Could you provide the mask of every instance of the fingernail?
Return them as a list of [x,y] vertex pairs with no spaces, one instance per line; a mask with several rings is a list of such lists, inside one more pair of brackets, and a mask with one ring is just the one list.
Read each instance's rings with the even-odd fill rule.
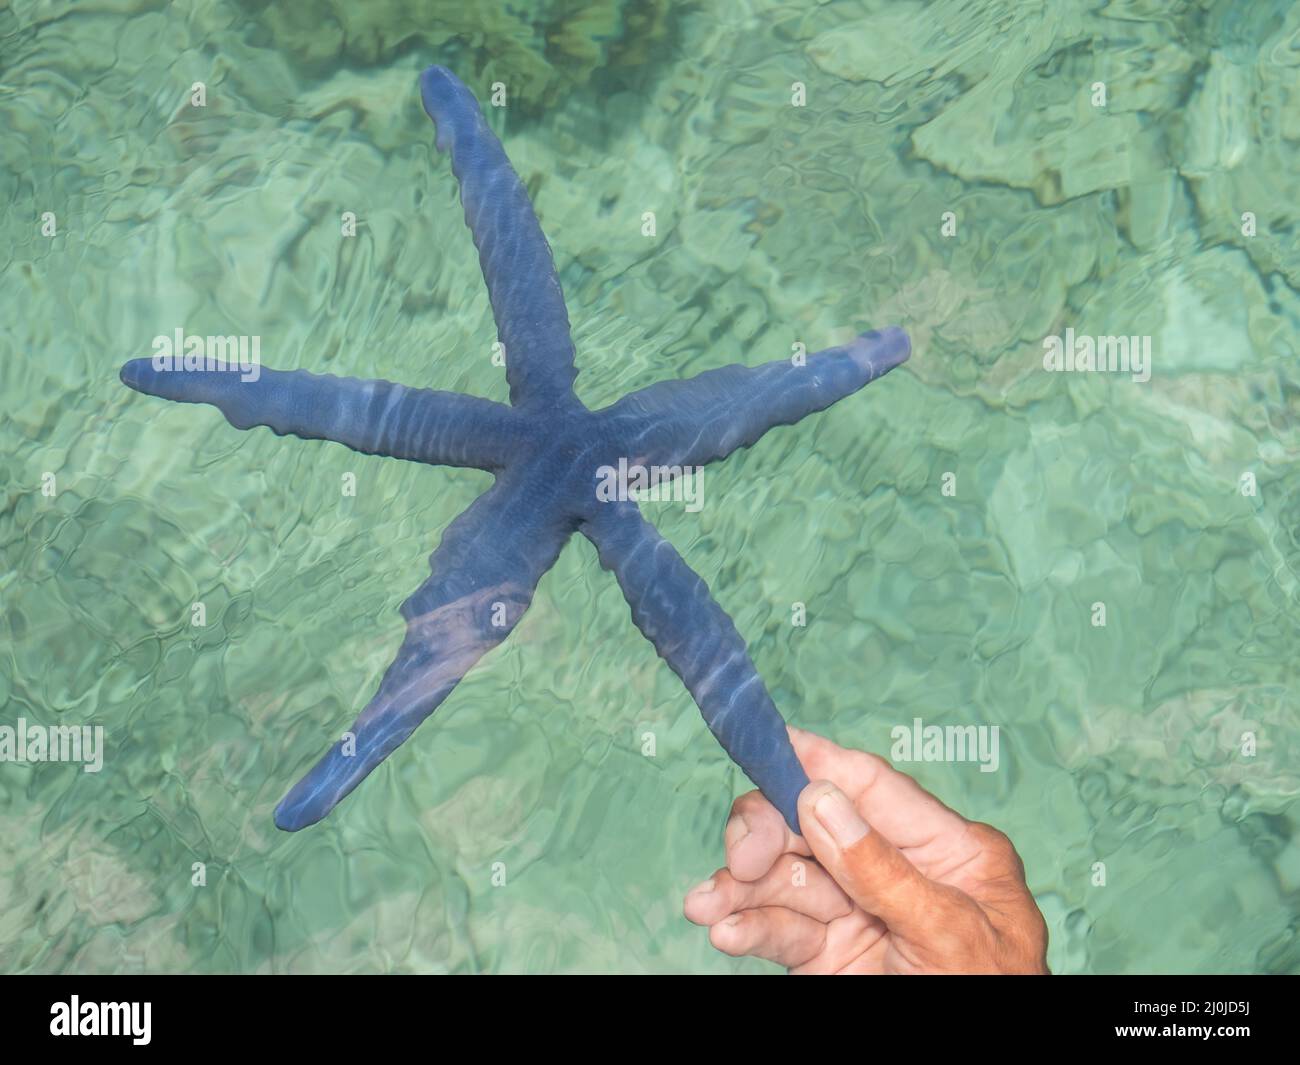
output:
[[714,891],[716,887],[716,883],[713,878],[709,878],[698,885],[689,892],[688,895],[700,895],[710,893]]
[[841,849],[848,848],[864,837],[869,832],[869,827],[846,796],[837,789],[832,789],[816,800],[814,808],[818,821]]
[[738,913],[733,913],[721,922],[724,926],[733,927],[739,924],[742,918],[742,915]]

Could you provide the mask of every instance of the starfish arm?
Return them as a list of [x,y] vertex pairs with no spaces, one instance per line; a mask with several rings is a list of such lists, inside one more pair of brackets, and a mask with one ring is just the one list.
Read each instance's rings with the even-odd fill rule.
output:
[[705,372],[691,379],[661,382],[628,395],[604,412],[625,426],[620,433],[628,457],[664,466],[701,465],[726,457],[736,449],[751,446],[771,428],[791,424],[846,397],[908,359],[911,345],[904,330],[893,328],[862,334],[847,346],[828,349],[808,356],[803,366],[780,360],[755,367],[733,365]]
[[634,622],[689,690],[709,727],[728,754],[779,811],[793,830],[799,832],[797,797],[809,780],[793,749],[784,722],[749,657],[742,638],[725,610],[713,599],[706,584],[631,503],[609,503],[580,528],[596,547],[603,567],[613,571],[630,606]]
[[538,515],[535,502],[537,486],[519,477],[500,480],[449,525],[430,561],[432,575],[401,607],[408,629],[396,658],[385,673],[378,690],[345,737],[328,752],[285,797],[275,811],[275,822],[280,829],[295,831],[321,820],[430,716],[475,663],[507,637],[528,607],[539,579],[552,566],[572,530],[571,524],[553,515]]
[[176,401],[214,405],[238,429],[266,426],[278,434],[334,441],[361,452],[436,464],[497,470],[506,465],[521,428],[518,415],[507,406],[464,394],[409,388],[382,380],[361,380],[299,371],[281,372],[258,366],[256,379],[244,380],[236,364],[213,370],[156,369],[150,357],[128,361],[121,370],[121,381],[136,391]]
[[436,66],[426,69],[419,79],[423,106],[436,127],[437,149],[450,152],[452,169],[458,181],[466,222],[472,233],[497,326],[499,339],[505,349],[506,369],[512,403],[521,404],[548,400],[570,393],[575,376],[574,353],[566,307],[550,249],[525,190],[497,137],[488,125],[473,94],[447,69]]

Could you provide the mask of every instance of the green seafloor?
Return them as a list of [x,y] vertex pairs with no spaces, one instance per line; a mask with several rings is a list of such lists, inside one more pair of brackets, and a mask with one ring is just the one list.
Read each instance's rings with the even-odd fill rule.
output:
[[[952,806],[1011,835],[1051,931],[1050,967],[1062,973],[1300,972],[1300,363],[1300,8],[1285,0],[1229,0],[507,3],[0,1],[0,453],[0,723],[102,725],[105,766],[0,763],[0,970],[14,972],[776,972],[775,965],[719,955],[681,915],[682,894],[717,867],[728,804],[749,785],[708,734],[688,694],[633,626],[620,591],[582,538],[572,539],[517,631],[324,823],[291,836],[273,827],[272,808],[364,706],[402,637],[397,605],[421,583],[442,528],[490,483],[487,475],[359,456],[338,445],[233,430],[214,409],[163,403],[123,388],[117,368],[170,332],[259,335],[264,363],[507,398],[490,312],[452,174],[417,99],[418,71],[442,62],[483,98],[502,82],[508,106],[489,111],[553,244],[579,351],[578,395],[593,408],[658,379],[815,350],[892,322],[912,333],[912,362],[859,394],[709,469],[699,513],[662,501],[646,509],[733,616],[776,703],[795,724],[889,756],[897,725],[998,725],[999,770],[952,762],[899,764]],[[1149,336],[1152,376],[1045,372],[1043,340],[1064,333]]]

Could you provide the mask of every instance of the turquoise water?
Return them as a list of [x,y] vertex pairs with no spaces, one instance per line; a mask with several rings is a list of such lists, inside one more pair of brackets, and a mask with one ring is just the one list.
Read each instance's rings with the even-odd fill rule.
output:
[[[1300,457],[1300,7],[1272,2],[540,4],[306,3],[0,3],[4,240],[0,247],[0,444],[6,457],[0,529],[0,723],[102,725],[103,771],[62,764],[0,764],[0,967],[7,971],[777,971],[765,962],[724,958],[680,914],[682,893],[717,867],[727,806],[748,785],[707,733],[689,696],[631,624],[622,596],[585,541],[572,540],[520,627],[329,820],[295,836],[274,829],[271,809],[367,701],[402,637],[397,605],[421,582],[441,529],[490,483],[487,475],[358,456],[339,446],[234,430],[214,410],[152,401],[120,386],[116,369],[164,332],[260,335],[267,363],[507,398],[489,309],[453,179],[417,100],[416,75],[429,62],[450,65],[482,99],[499,80],[509,103],[490,117],[531,193],[556,254],[579,354],[578,394],[593,408],[657,379],[828,346],[871,326],[899,323],[913,334],[914,359],[881,383],[709,470],[700,513],[662,502],[646,509],[733,615],[778,706],[797,724],[887,755],[899,724],[999,726],[999,771],[940,761],[902,766],[951,805],[1012,835],[1050,928],[1056,972],[1272,972],[1300,970],[1299,759]],[[1044,337],[1149,336],[1152,376],[1045,372]]]

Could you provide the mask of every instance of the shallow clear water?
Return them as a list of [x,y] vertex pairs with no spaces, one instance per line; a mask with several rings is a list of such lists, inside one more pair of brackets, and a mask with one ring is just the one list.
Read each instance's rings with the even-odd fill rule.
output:
[[[999,725],[1000,770],[941,762],[904,766],[951,805],[1012,835],[1051,930],[1050,965],[1059,972],[1300,970],[1300,841],[1296,837],[1300,619],[1300,9],[1285,0],[772,4],[542,3],[534,23],[514,4],[143,2],[0,4],[1,153],[0,358],[4,502],[0,517],[0,695],[4,722],[102,724],[105,767],[0,764],[0,969],[15,971],[776,971],[718,955],[680,913],[682,893],[716,867],[728,803],[748,785],[708,735],[689,696],[631,624],[623,598],[584,540],[572,540],[518,631],[471,674],[433,718],[321,826],[286,836],[270,820],[275,802],[353,719],[401,641],[397,606],[422,580],[442,527],[489,483],[486,475],[357,456],[339,446],[234,431],[215,410],[151,401],[122,387],[116,369],[164,332],[260,335],[265,363],[506,397],[487,301],[449,167],[417,102],[417,71],[445,62],[482,97],[500,80],[510,103],[491,119],[530,190],[557,257],[580,355],[579,395],[593,407],[657,379],[828,346],[868,327],[898,322],[913,334],[914,359],[884,381],[707,472],[703,511],[652,503],[647,510],[733,615],[771,692],[793,722],[888,755],[895,725]],[[1151,379],[1044,371],[1043,338],[1065,332],[1151,337]],[[343,211],[360,219],[355,238],[339,236]],[[189,106],[193,82],[207,83],[206,107]]]

